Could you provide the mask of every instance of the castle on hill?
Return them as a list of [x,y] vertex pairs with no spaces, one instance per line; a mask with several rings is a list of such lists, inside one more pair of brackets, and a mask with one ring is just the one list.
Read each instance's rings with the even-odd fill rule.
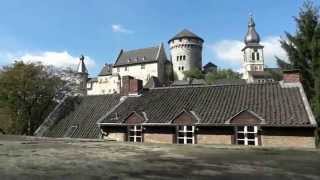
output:
[[[202,53],[204,40],[194,33],[186,29],[184,29],[169,40],[168,44],[170,48],[170,55],[168,59],[163,43],[157,46],[125,51],[124,49],[120,51],[114,64],[105,64],[97,77],[91,78],[88,77],[88,71],[85,64],[85,60],[83,56],[80,59],[77,71],[78,82],[80,86],[80,90],[79,94],[86,95],[114,94],[121,93],[122,86],[124,77],[130,77],[133,79],[138,79],[142,81],[142,86],[146,88],[152,88],[166,86],[185,85],[190,83],[185,83],[186,79],[184,72],[194,69],[199,69],[206,73],[218,70],[217,66],[210,62],[202,67]],[[243,54],[242,62],[244,71],[243,78],[247,83],[261,83],[269,81],[273,81],[269,73],[265,71],[263,51],[263,47],[260,43],[260,37],[255,28],[255,23],[251,15],[248,24],[248,30],[244,40],[245,45],[242,50]],[[201,81],[193,81],[197,85],[201,85],[206,83]]]

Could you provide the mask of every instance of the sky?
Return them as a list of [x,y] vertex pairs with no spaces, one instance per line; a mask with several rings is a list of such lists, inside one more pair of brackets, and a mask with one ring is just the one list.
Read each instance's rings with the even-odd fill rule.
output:
[[[264,51],[266,65],[270,67],[276,67],[275,56],[286,58],[286,53],[280,48],[279,39],[284,37],[284,31],[294,33],[296,27],[293,16],[297,16],[303,0],[284,0],[278,1],[258,0],[200,0],[196,1],[182,0],[93,0],[8,0],[2,0],[0,8],[0,65],[7,65],[15,60],[34,61],[40,61],[44,63],[61,67],[76,67],[80,55],[84,54],[91,77],[97,75],[105,63],[113,63],[121,49],[128,50],[155,46],[164,42],[168,58],[170,53],[168,48],[167,41],[181,30],[187,28],[201,37],[205,40],[203,51],[203,63],[212,62],[220,68],[231,68],[237,71],[241,70],[243,39],[246,33],[249,14],[253,14],[256,24],[256,28],[262,39],[261,43],[265,46]],[[320,5],[319,0],[315,4]]]

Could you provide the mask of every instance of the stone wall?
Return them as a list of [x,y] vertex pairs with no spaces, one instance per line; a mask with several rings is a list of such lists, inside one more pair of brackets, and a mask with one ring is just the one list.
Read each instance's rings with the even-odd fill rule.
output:
[[286,147],[305,148],[315,148],[315,139],[314,137],[298,136],[281,136],[263,135],[261,136],[262,146],[267,147]]
[[147,143],[157,143],[172,144],[173,142],[174,135],[172,134],[155,133],[144,133],[144,142]]

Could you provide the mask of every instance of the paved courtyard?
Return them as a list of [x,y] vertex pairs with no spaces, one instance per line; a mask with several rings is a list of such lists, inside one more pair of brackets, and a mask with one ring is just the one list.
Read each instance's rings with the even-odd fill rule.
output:
[[283,149],[248,148],[228,146],[200,145],[170,145],[148,144],[135,144],[108,142],[104,142],[92,140],[50,139],[38,139],[27,137],[0,136],[0,180],[13,179],[26,179],[30,180],[43,179],[108,179],[112,180],[125,179],[246,179],[257,179],[261,180],[270,179],[305,179],[320,180],[320,151],[309,149],[305,150]]

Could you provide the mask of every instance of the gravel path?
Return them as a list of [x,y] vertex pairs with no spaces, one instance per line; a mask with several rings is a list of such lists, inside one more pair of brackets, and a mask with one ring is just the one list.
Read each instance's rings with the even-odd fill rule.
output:
[[170,145],[148,144],[137,144],[106,142],[95,140],[48,139],[26,137],[0,136],[0,180],[13,179],[25,179],[29,180],[46,179],[95,179],[109,179],[113,180],[124,179],[238,179],[257,179],[261,180],[270,179],[305,179],[320,180],[320,151],[309,149],[304,150],[292,149],[245,148],[236,146],[192,145]]

